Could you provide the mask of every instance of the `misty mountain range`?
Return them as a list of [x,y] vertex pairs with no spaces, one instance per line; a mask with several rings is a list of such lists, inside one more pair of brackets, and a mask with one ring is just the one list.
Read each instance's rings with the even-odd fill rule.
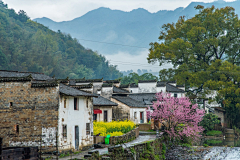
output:
[[[165,10],[161,10],[155,13],[151,13],[146,10],[141,8],[126,12],[118,10],[112,10],[108,8],[104,8],[102,7],[91,11],[80,17],[74,19],[70,21],[56,22],[46,17],[34,19],[34,20],[46,26],[55,31],[60,30],[65,33],[68,33],[75,38],[77,38],[82,45],[104,55],[115,54],[122,52],[128,52],[129,54],[136,55],[142,51],[149,48],[149,43],[152,42],[158,41],[158,37],[161,30],[161,25],[168,23],[176,22],[180,16],[186,16],[186,18],[190,18],[199,12],[193,8],[198,5],[202,5],[206,7],[210,7],[213,5],[216,7],[221,8],[227,6],[231,6],[235,8],[238,16],[240,12],[240,0],[232,2],[226,2],[222,0],[219,0],[214,2],[209,3],[197,2],[193,2],[189,4],[186,8],[180,7],[173,11]],[[113,45],[115,44],[122,44],[120,45]],[[100,43],[105,42],[107,43]]]

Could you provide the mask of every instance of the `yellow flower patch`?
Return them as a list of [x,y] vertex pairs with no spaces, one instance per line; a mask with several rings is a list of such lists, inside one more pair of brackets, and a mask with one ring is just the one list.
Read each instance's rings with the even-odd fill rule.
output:
[[93,122],[94,131],[94,135],[101,133],[100,136],[105,136],[109,134],[112,136],[120,136],[132,130],[136,127],[135,123],[131,121],[126,120],[124,121],[120,121],[104,122]]

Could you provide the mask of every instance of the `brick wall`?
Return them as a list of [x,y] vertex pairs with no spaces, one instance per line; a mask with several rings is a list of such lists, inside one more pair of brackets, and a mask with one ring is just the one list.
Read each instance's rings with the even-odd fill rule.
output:
[[52,135],[56,132],[52,131],[57,129],[58,119],[59,87],[47,87],[35,88],[31,87],[31,81],[24,81],[22,82],[0,82],[0,134],[3,139],[3,147],[16,146],[37,146],[40,142],[41,136],[43,136],[43,140],[50,142],[48,145],[53,146],[56,141],[54,141],[56,136]]

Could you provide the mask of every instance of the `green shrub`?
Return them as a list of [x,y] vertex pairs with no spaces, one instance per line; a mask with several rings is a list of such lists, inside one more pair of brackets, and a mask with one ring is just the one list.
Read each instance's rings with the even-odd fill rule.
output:
[[210,145],[207,144],[203,144],[204,147],[208,147]]
[[208,130],[209,131],[214,129],[214,125],[217,124],[221,123],[219,122],[221,121],[217,119],[219,118],[215,115],[211,113],[207,114],[205,114],[202,121],[200,122],[200,126],[203,126],[204,130],[205,128],[204,132],[205,134]]
[[206,134],[208,136],[215,136],[222,135],[222,131],[210,130],[212,131],[207,131]]
[[191,145],[187,143],[182,143],[184,144],[180,144],[180,146],[185,147],[191,147]]
[[214,146],[222,144],[222,140],[218,140],[213,139],[209,140],[206,140],[204,143],[210,146]]

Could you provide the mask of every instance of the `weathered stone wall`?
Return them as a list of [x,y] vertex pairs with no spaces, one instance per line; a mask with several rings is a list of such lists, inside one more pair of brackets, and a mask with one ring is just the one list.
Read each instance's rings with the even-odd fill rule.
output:
[[106,154],[102,156],[99,156],[99,153],[95,151],[95,152],[90,155],[92,156],[85,156],[86,159],[91,160],[101,159],[102,160],[106,159],[111,160],[133,160],[138,159],[136,160],[143,159],[147,159],[151,160],[158,159],[165,159],[165,155],[164,157],[166,151],[163,146],[162,139],[156,139],[156,140],[135,145],[131,147],[128,147],[124,149],[121,145],[119,145],[111,147],[108,148],[108,153],[110,154]]
[[40,143],[41,137],[43,137],[43,140],[49,142],[47,146],[52,146],[56,145],[56,136],[53,135],[57,129],[58,119],[58,103],[59,87],[53,87],[31,88],[31,81],[24,82],[0,82],[0,135],[3,139],[3,147],[14,146],[14,145],[21,146],[35,146]]
[[113,110],[113,115],[112,115],[114,120],[119,120],[130,119],[130,107],[120,102],[113,98],[111,98],[111,101],[117,103],[118,105],[119,106],[114,106],[112,110]]
[[[127,142],[137,138],[139,135],[139,128],[135,128],[135,129],[121,136],[116,136],[110,137],[110,139],[109,143],[112,145],[114,145]],[[105,141],[105,137],[101,136],[94,136],[94,142],[95,144],[100,143],[104,143]]]
[[139,130],[142,131],[146,131],[151,130],[151,124],[139,124]]
[[105,98],[110,99],[111,95],[112,97],[113,91],[113,87],[102,87],[101,92],[101,96]]
[[226,125],[224,113],[223,111],[220,111],[216,109],[215,110],[214,114],[217,116],[219,117],[217,118],[221,118],[221,123],[222,127],[225,127]]

